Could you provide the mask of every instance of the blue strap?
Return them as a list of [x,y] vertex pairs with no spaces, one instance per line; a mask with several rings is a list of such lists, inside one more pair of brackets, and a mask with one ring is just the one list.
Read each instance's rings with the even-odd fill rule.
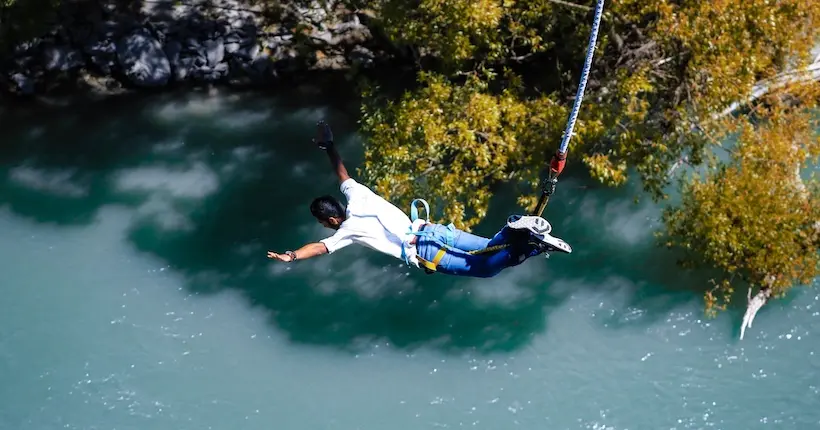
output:
[[[420,202],[424,205],[425,213],[429,219],[430,214],[429,207],[428,203],[423,199],[414,199],[411,203],[411,208],[410,213],[411,223],[419,219],[418,210],[415,203]],[[409,258],[406,253],[405,243],[402,241],[401,257],[407,265],[410,265]],[[421,232],[422,233],[412,231],[412,225],[408,230],[408,234],[417,236],[422,236],[429,235],[429,233]]]
[[450,247],[454,247],[454,240],[455,228],[454,224],[450,223],[447,227],[447,229],[445,235],[446,245]]
[[415,203],[420,202],[423,204],[427,218],[425,219],[429,219],[430,215],[429,204],[423,199],[414,199],[411,204],[411,223],[419,219],[418,210]]
[[[414,199],[411,204],[410,217],[412,223],[419,219],[418,209],[415,203],[419,202],[423,205],[427,219],[429,219],[430,213],[428,203],[423,199]],[[445,247],[449,248],[453,248],[456,228],[451,222],[445,232]],[[412,226],[408,230],[408,234],[409,234],[419,237],[432,237],[431,233],[426,231],[418,232],[412,232]],[[402,244],[401,256],[407,265],[409,265],[409,258],[406,252],[404,241]]]

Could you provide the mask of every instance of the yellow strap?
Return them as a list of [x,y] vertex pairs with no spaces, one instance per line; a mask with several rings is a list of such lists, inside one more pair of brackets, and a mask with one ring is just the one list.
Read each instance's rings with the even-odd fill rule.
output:
[[428,261],[418,256],[417,255],[417,259],[421,265],[425,268],[430,271],[435,272],[438,265],[443,258],[446,254],[446,248],[440,248],[432,261]]
[[446,249],[444,248],[440,248],[436,255],[435,255],[433,260],[432,263],[437,267],[441,260],[446,254]]

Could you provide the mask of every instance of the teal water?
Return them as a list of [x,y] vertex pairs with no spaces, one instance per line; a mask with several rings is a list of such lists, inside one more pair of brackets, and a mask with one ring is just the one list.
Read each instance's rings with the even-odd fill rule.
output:
[[[187,94],[56,108],[46,111],[6,110],[0,119],[0,429],[358,429],[387,430],[455,428],[499,429],[810,429],[820,427],[820,293],[814,285],[764,307],[743,342],[737,340],[742,309],[733,309],[715,319],[704,319],[698,287],[707,279],[678,270],[673,255],[654,247],[652,233],[660,209],[648,202],[632,204],[635,187],[617,190],[596,187],[570,168],[547,212],[556,234],[575,246],[575,254],[533,259],[490,280],[459,279],[408,271],[396,260],[359,247],[292,265],[275,264],[264,257],[267,250],[287,250],[330,234],[310,218],[307,206],[315,195],[339,192],[323,154],[310,145],[314,121],[323,116],[332,121],[351,172],[362,156],[353,118],[328,107],[299,106],[266,96]],[[479,233],[491,235],[510,211],[512,195],[501,193]]]

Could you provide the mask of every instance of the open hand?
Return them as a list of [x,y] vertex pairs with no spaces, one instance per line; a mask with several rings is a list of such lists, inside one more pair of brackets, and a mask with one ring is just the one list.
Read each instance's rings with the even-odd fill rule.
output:
[[289,255],[285,254],[279,254],[272,251],[268,251],[267,256],[268,258],[277,260],[285,262],[291,262],[293,258]]

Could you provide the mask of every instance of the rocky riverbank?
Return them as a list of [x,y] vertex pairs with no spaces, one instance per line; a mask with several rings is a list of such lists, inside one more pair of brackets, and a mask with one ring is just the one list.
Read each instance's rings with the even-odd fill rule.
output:
[[47,94],[59,88],[80,86],[97,93],[110,94],[139,89],[155,89],[183,85],[222,85],[245,86],[272,84],[313,71],[333,70],[354,72],[373,65],[378,50],[367,24],[368,15],[360,11],[351,11],[334,2],[309,2],[260,6],[251,0],[180,1],[168,0],[146,0],[134,2],[90,1],[63,1],[58,14],[58,21],[47,34],[19,45],[9,58],[4,59],[0,82],[5,92],[23,96]]

